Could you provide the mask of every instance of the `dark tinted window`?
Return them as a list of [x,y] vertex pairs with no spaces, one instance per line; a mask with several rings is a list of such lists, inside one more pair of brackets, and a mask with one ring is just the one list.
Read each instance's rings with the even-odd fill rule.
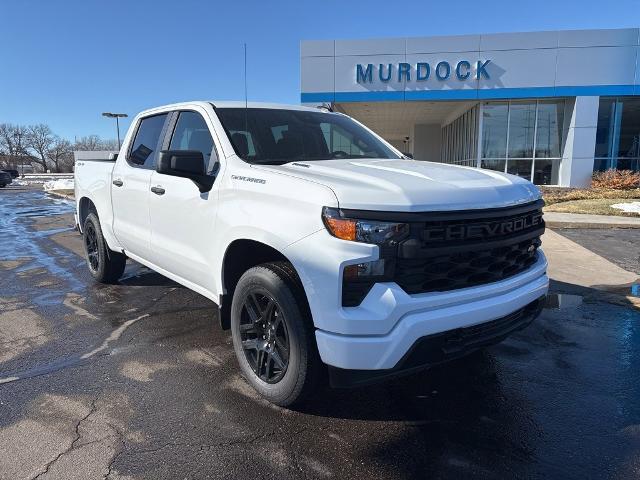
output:
[[211,173],[216,161],[215,154],[213,151],[213,140],[206,124],[202,116],[195,112],[185,111],[179,113],[179,115],[170,144],[170,150],[196,150],[202,152],[208,172]]
[[307,161],[343,158],[400,158],[397,154],[364,128],[346,116],[318,111],[251,108],[220,108],[216,111],[238,156],[251,163],[270,163],[277,164],[303,160]]
[[148,117],[142,119],[134,140],[129,156],[129,161],[133,164],[139,166],[143,166],[147,168],[154,168],[156,159],[158,143],[164,124],[166,118],[168,114],[164,114]]

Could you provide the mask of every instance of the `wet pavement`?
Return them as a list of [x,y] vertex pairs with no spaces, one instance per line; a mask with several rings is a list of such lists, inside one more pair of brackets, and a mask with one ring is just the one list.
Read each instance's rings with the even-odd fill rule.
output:
[[558,233],[587,248],[625,269],[640,274],[640,229],[628,229],[614,228],[612,229],[559,229]]
[[[593,289],[554,281],[552,292],[574,296],[551,297],[542,316],[531,326],[501,344],[451,364],[384,385],[355,390],[322,390],[304,407],[294,411],[278,408],[259,399],[239,375],[229,333],[219,331],[216,308],[210,301],[132,262],[119,286],[94,285],[82,260],[80,237],[72,229],[72,204],[26,188],[0,191],[0,383],[0,479],[37,478],[475,478],[637,478],[640,474],[640,312],[621,296],[602,295]],[[616,255],[605,236],[594,242],[610,255]]]

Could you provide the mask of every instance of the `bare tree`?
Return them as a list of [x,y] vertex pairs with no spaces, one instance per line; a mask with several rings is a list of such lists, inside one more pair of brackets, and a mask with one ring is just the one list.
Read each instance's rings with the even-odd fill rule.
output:
[[117,141],[112,139],[102,139],[97,135],[88,135],[76,140],[74,144],[54,134],[50,127],[45,124],[34,124],[26,127],[3,122],[0,126],[0,167],[7,168],[17,168],[17,164],[34,164],[45,172],[50,169],[55,172],[72,171],[74,162],[73,155],[73,150],[87,150],[91,151],[104,150],[118,150]]
[[101,138],[97,135],[89,135],[77,139],[74,146],[74,150],[93,151],[102,150],[102,142]]
[[49,155],[49,151],[54,143],[56,138],[49,126],[42,124],[38,124],[36,125],[31,125],[26,128],[27,132],[27,148],[34,157],[33,162],[39,165],[45,172],[48,170],[47,159]]
[[115,139],[104,139],[106,140],[102,140],[102,150],[106,150],[117,151],[119,150],[118,141]]
[[58,173],[67,172],[71,172],[74,163],[73,156],[73,148],[71,143],[67,140],[56,136],[47,153],[47,159],[52,166],[54,171]]
[[117,141],[113,139],[101,139],[101,137],[97,135],[89,135],[76,139],[74,146],[74,150],[90,151],[107,150],[118,150]]
[[18,161],[23,162],[28,155],[27,150],[27,132],[26,128],[18,125],[4,123],[0,125],[0,154],[2,155],[5,166],[9,168],[16,168]]

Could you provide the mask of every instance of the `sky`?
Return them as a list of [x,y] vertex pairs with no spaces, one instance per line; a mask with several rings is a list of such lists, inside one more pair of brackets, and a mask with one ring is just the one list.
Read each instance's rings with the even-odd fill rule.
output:
[[0,0],[0,122],[23,124],[46,123],[58,134],[70,139],[92,134],[115,139],[115,121],[101,117],[103,111],[124,112],[132,116],[144,109],[173,102],[199,99],[244,100],[243,43],[248,44],[248,99],[255,101],[300,103],[299,45],[301,40],[419,36],[571,29],[640,27],[640,0],[542,0],[523,2],[515,0],[398,1],[310,0],[215,1],[199,0]]

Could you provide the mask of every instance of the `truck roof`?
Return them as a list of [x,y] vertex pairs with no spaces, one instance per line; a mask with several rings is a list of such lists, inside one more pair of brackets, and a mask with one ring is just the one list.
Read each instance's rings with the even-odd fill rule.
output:
[[[318,108],[291,104],[272,103],[264,102],[247,102],[246,106],[249,108],[281,109],[293,110],[297,110],[318,111]],[[217,108],[245,108],[245,101],[210,101]]]
[[214,105],[215,108],[245,108],[245,106],[249,108],[280,109],[311,111],[319,112],[318,108],[291,104],[287,104],[260,102],[249,102],[245,103],[245,101],[221,101],[211,100],[207,101],[199,100],[195,101],[183,102],[159,106],[141,112],[140,115],[144,115],[158,111],[163,111],[177,109],[197,105],[201,106]]

